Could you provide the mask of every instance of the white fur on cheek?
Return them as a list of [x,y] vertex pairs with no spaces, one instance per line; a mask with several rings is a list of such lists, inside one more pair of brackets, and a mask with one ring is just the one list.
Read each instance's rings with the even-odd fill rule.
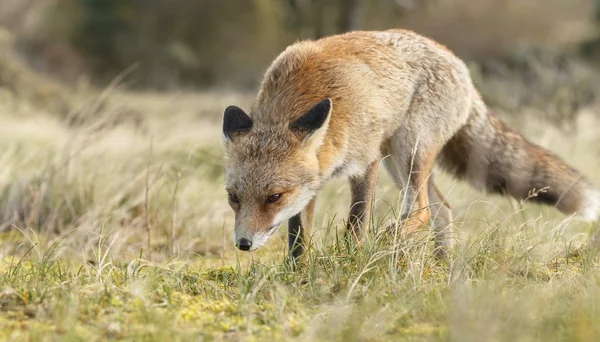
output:
[[268,236],[265,234],[256,234],[252,239],[252,243],[250,251],[254,251],[259,248],[263,246],[267,241],[270,236]]
[[309,202],[314,196],[315,192],[311,190],[307,187],[304,187],[301,191],[296,200],[296,201],[285,208],[276,215],[273,221],[272,225],[279,225],[301,211],[307,206]]
[[276,225],[278,226],[275,226],[267,232],[255,234],[252,238],[252,245],[250,251],[254,251],[263,246],[269,239],[278,229],[281,225]]

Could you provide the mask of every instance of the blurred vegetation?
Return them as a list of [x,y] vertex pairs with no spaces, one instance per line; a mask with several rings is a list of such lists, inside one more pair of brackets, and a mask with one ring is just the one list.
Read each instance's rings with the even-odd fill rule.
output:
[[493,109],[503,111],[516,116],[521,116],[522,120],[532,119],[523,117],[519,114],[525,110],[537,120],[545,120],[566,130],[575,129],[576,120],[582,109],[594,105],[600,98],[600,70],[595,66],[573,52],[568,52],[549,47],[523,47],[507,55],[489,59],[479,63],[471,63],[471,74],[487,104]]
[[0,0],[0,25],[8,28],[17,38],[18,51],[36,69],[70,82],[92,79],[94,84],[105,85],[129,67],[136,66],[129,87],[151,88],[160,90],[217,86],[242,89],[255,87],[267,65],[284,47],[298,39],[309,39],[357,29],[409,28],[443,42],[462,57],[479,62],[506,54],[522,44],[556,45],[563,49],[597,37],[593,18],[600,16],[596,0],[489,0],[474,2],[467,0],[212,0],[196,1],[184,0]]
[[[593,37],[591,40],[585,41],[582,45],[582,52],[589,57],[593,58],[597,61],[600,54],[600,37]],[[595,0],[595,14],[596,26],[600,31],[600,0]]]
[[[287,0],[215,1],[184,1],[88,0],[62,0],[47,18],[53,23],[67,20],[67,26],[78,28],[65,35],[69,43],[89,61],[92,73],[111,77],[135,63],[140,65],[140,82],[163,88],[193,84],[224,84],[230,86],[242,86],[256,82],[256,72],[285,45],[298,38],[314,38],[360,28],[367,4],[366,0],[327,0],[309,1]],[[389,5],[399,9],[403,7],[401,2],[385,0]],[[228,81],[220,78],[235,75],[235,80]]]
[[14,38],[8,31],[4,30],[0,26],[0,97],[3,103],[16,104],[15,98],[23,99],[30,103],[35,103],[43,107],[49,112],[62,112],[67,113],[72,110],[72,106],[71,99],[67,97],[67,91],[57,83],[49,79],[38,74],[21,61],[16,58],[13,53],[14,43]]

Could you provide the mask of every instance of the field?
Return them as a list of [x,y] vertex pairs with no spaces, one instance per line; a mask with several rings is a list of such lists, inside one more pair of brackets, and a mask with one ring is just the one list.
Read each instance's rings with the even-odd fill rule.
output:
[[[554,209],[483,194],[440,173],[438,178],[454,209],[457,244],[447,262],[437,262],[432,256],[432,244],[427,231],[403,239],[398,234],[385,234],[381,228],[396,217],[401,194],[382,171],[379,181],[372,227],[360,248],[346,245],[338,236],[342,231],[349,201],[348,185],[342,179],[329,183],[320,197],[311,248],[303,266],[294,271],[285,264],[285,226],[266,247],[252,254],[237,251],[232,243],[233,215],[227,203],[224,187],[220,119],[223,110],[229,103],[248,107],[253,95],[227,92],[169,93],[132,93],[115,86],[100,92],[88,89],[66,91],[52,87],[35,92],[0,91],[0,197],[2,221],[0,255],[0,340],[196,340],[319,340],[572,341],[600,340],[600,277],[598,251],[593,242],[598,225],[563,216]],[[534,141],[556,152],[600,185],[598,103],[580,109],[567,132],[525,111],[514,116],[504,115],[509,123]],[[59,94],[65,98],[70,115],[62,115],[52,105]]]

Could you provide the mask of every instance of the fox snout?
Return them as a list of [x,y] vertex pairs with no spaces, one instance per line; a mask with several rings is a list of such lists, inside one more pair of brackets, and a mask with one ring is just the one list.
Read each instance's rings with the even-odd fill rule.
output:
[[252,232],[242,229],[236,229],[234,240],[236,247],[242,251],[253,251],[258,249],[266,243],[267,241],[280,226],[280,224],[274,225],[265,230],[260,230]]
[[244,251],[248,251],[250,250],[252,246],[252,242],[250,239],[246,238],[240,238],[240,239],[236,241],[236,245],[240,250]]

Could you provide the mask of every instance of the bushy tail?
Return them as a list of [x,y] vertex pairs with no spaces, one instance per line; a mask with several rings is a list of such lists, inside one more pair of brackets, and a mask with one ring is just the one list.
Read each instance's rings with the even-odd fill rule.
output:
[[459,178],[466,179],[477,188],[486,190],[492,193],[508,194],[517,199],[525,199],[555,206],[565,214],[579,213],[584,219],[597,220],[600,213],[600,195],[582,174],[568,165],[554,154],[529,141],[504,125],[501,121],[486,110],[479,111],[475,109],[466,125],[446,144],[439,158],[441,165]]

